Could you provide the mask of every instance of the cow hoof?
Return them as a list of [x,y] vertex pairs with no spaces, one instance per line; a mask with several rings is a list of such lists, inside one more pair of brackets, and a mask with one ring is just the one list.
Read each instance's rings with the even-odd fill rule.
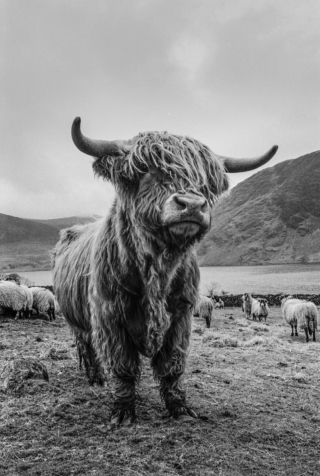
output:
[[89,384],[90,386],[94,386],[96,384],[98,386],[104,386],[104,378],[100,376],[96,376],[89,379]]
[[197,413],[195,411],[188,407],[183,407],[179,406],[179,407],[172,408],[170,411],[170,416],[171,416],[176,419],[180,419],[179,420],[183,417],[191,417],[195,419],[199,418],[198,417]]
[[134,410],[125,410],[121,411],[117,410],[117,412],[111,415],[111,420],[110,422],[112,427],[119,426],[131,426],[135,420],[135,414]]

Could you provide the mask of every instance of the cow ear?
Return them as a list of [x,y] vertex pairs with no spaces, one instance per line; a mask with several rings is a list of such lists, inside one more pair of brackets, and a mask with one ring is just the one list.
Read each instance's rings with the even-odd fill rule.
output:
[[110,156],[106,156],[99,158],[95,158],[92,166],[95,175],[105,180],[111,181],[114,185],[120,181],[124,178],[125,173],[126,157],[117,157],[117,158]]

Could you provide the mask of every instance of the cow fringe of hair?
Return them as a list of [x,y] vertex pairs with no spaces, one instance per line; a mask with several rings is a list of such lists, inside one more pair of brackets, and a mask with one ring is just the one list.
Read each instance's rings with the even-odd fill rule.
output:
[[107,156],[97,159],[94,164],[94,169],[96,173],[104,178],[114,180],[120,174],[129,180],[136,180],[142,174],[151,170],[158,170],[167,174],[174,183],[180,186],[183,182],[185,189],[199,189],[212,205],[215,201],[217,196],[228,188],[228,181],[222,161],[205,145],[192,138],[188,137],[156,132],[142,133],[137,137],[129,154],[121,158]]

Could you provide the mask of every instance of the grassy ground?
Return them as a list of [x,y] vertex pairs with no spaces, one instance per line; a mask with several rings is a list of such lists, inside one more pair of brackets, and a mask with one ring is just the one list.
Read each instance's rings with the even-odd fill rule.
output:
[[112,388],[90,388],[83,373],[79,372],[72,337],[62,317],[52,323],[39,319],[15,321],[9,318],[0,318],[0,369],[6,365],[9,359],[20,357],[39,358],[49,371],[49,382],[39,379],[28,379],[20,396],[0,393],[0,475],[39,475],[43,476],[96,475],[128,476],[141,475],[227,476],[246,475],[320,475],[320,388],[319,343],[305,343],[302,333],[298,338],[290,338],[291,329],[282,322],[279,308],[272,308],[270,317],[265,325],[245,320],[240,309],[216,310],[209,330],[197,317],[194,322],[193,339],[185,380],[190,406],[201,415],[198,420],[188,419],[176,421],[168,418],[146,359],[142,374],[137,410],[138,420],[130,427],[112,429],[107,425],[112,399]]

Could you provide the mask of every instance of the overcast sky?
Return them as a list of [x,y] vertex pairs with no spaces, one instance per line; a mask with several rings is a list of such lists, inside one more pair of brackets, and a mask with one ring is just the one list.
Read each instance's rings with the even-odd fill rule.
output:
[[[72,143],[70,130],[73,119],[81,115],[83,133],[97,139],[128,139],[145,130],[165,130],[176,134],[189,135],[203,142],[218,154],[236,157],[250,157],[262,154],[276,143],[280,149],[270,165],[320,149],[320,0],[174,0],[0,0],[1,35],[0,180],[0,212],[24,218],[52,218],[75,215],[104,214],[110,205],[114,193],[111,185],[93,177],[90,157],[79,152]],[[251,174],[238,174],[231,177],[233,185]]]

